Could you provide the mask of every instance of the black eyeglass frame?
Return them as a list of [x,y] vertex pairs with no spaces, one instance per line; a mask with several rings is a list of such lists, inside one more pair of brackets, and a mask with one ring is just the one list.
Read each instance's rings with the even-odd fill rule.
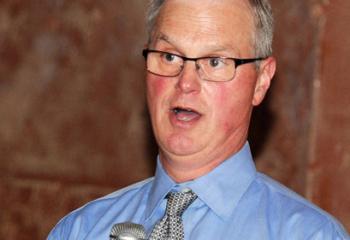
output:
[[[197,62],[198,60],[212,58],[217,58],[228,59],[233,60],[235,64],[235,68],[236,68],[241,65],[258,61],[264,60],[268,58],[269,57],[250,58],[239,59],[239,58],[226,57],[218,56],[219,57],[214,56],[210,56],[194,58],[188,57],[183,56],[169,52],[162,51],[158,50],[151,49],[145,48],[147,49],[143,49],[142,54],[146,61],[147,61],[148,54],[152,52],[158,53],[169,54],[176,56],[180,58],[185,62],[188,61],[192,61]],[[178,76],[181,72],[181,70],[178,74],[171,76],[162,75],[151,72],[151,73],[162,76],[169,77],[173,77]],[[233,79],[234,77],[233,75],[232,79],[225,81],[229,81]]]

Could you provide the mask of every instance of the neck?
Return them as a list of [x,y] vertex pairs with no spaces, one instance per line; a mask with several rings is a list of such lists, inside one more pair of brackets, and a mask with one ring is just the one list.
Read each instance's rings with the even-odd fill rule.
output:
[[223,162],[232,155],[238,152],[244,145],[246,141],[244,141],[231,148],[231,151],[227,151],[227,155],[222,155],[222,154],[208,158],[208,155],[199,156],[196,154],[189,156],[180,156],[169,154],[161,150],[160,151],[160,160],[164,168],[167,173],[175,182],[180,183],[190,181],[196,179],[209,173]]

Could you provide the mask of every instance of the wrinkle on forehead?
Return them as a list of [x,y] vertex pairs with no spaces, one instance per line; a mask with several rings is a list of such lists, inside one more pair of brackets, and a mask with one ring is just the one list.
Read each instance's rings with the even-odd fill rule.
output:
[[[208,51],[212,53],[218,52],[222,52],[232,49],[232,54],[237,53],[241,52],[240,51],[237,47],[230,45],[219,45],[216,40],[215,42],[211,43],[208,42],[207,41],[205,46]],[[153,41],[151,47],[155,47],[152,45],[156,45],[158,42],[162,42],[163,41],[171,45],[176,47],[177,46],[176,41],[173,41],[170,37],[165,34],[161,32],[159,32],[153,37]],[[200,57],[204,57],[201,55],[195,55],[191,56],[185,56],[188,57],[195,57],[193,58]],[[231,55],[227,57],[232,57]]]
[[[238,43],[243,41],[248,42],[253,48],[254,23],[250,7],[248,1],[236,0],[186,0],[172,0],[166,2],[162,8],[157,20],[155,30],[152,35],[152,41],[156,40],[160,40],[177,42],[182,39],[186,38],[186,41],[203,44],[203,39],[205,38],[205,45],[223,45],[216,48],[230,47],[235,48]],[[167,35],[167,29],[171,29],[174,34],[170,36]],[[218,39],[222,40],[221,43]]]

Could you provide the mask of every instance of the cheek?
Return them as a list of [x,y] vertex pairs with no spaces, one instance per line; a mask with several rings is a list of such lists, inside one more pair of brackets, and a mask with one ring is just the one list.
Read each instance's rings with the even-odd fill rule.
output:
[[241,89],[238,86],[236,87],[232,85],[231,87],[225,86],[216,89],[215,96],[215,102],[212,103],[212,106],[216,106],[214,110],[216,120],[219,128],[226,132],[231,130],[239,125],[245,120],[246,120],[252,107],[251,104],[251,95],[247,88],[245,90],[243,85]]
[[157,104],[158,101],[160,101],[165,92],[166,86],[166,82],[159,77],[151,75],[148,75],[147,78],[147,96],[150,107],[151,107]]
[[230,121],[232,109],[234,108],[234,99],[232,95],[232,93],[228,87],[218,85],[216,88],[211,88],[211,90],[208,98],[206,99],[209,99],[208,105],[210,106],[212,114],[212,120],[211,120],[217,128],[221,128],[226,129],[227,125]]
[[217,106],[221,106],[217,109],[216,108],[217,114],[219,114],[220,121],[219,121],[224,131],[229,131],[231,128],[232,123],[237,119],[237,114],[236,114],[238,106],[238,99],[234,97],[236,93],[230,92],[226,89],[224,89],[219,96]]

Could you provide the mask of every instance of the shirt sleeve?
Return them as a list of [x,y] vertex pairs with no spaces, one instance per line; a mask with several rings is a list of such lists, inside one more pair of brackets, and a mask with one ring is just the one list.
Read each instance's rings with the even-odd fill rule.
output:
[[72,218],[69,218],[67,215],[66,217],[60,220],[56,226],[52,229],[47,238],[47,240],[63,240],[77,239],[72,236],[74,231],[72,230],[74,230],[73,226],[77,224],[72,221]]
[[56,240],[63,239],[66,237],[61,235],[63,234],[60,234],[58,229],[56,228],[54,228],[49,234],[47,238],[47,240]]
[[341,225],[338,225],[331,222],[327,222],[327,223],[323,225],[308,238],[306,239],[309,240],[350,240],[350,238],[348,234],[345,229],[343,229]]
[[47,240],[54,240],[67,239],[67,235],[66,237],[62,232],[60,227],[56,226],[56,227],[52,229],[47,238]]

